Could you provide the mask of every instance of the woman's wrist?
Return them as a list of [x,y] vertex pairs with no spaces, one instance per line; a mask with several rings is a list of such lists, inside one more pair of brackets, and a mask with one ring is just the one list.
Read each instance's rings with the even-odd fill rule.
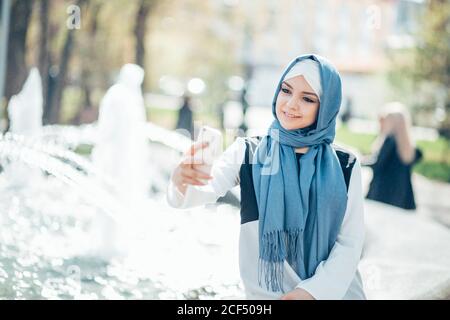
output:
[[186,193],[187,188],[187,184],[185,184],[178,178],[179,174],[178,169],[176,169],[173,174],[171,178],[171,180],[173,184],[177,191],[181,193],[184,196]]

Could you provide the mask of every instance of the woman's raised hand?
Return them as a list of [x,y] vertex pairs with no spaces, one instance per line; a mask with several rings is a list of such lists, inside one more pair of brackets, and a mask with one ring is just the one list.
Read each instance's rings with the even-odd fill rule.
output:
[[179,191],[184,195],[186,191],[188,185],[206,185],[207,183],[200,180],[209,180],[213,178],[211,176],[199,170],[199,166],[206,165],[199,158],[194,156],[198,151],[207,147],[209,142],[194,142],[191,146],[183,155],[182,160],[179,164],[174,170],[171,177],[172,181]]

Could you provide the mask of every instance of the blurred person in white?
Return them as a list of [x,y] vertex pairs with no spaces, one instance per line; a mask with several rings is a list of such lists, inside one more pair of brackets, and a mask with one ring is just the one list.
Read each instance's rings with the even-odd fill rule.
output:
[[247,299],[311,300],[318,299],[366,299],[358,268],[365,236],[360,164],[354,155],[332,144],[335,133],[336,117],[340,107],[342,94],[340,76],[334,67],[324,57],[308,54],[297,57],[289,64],[278,83],[272,103],[272,113],[275,119],[265,136],[247,137],[238,137],[213,165],[210,175],[200,172],[191,157],[208,144],[194,143],[181,162],[173,171],[167,193],[167,199],[170,205],[177,208],[187,208],[214,202],[239,183],[241,191],[241,222],[239,246],[239,267]]
[[412,168],[422,157],[422,153],[415,145],[411,135],[411,117],[404,105],[398,102],[387,103],[379,115],[379,124],[380,132],[372,147],[372,155],[363,160],[363,165],[370,166],[373,172],[373,177],[366,198],[409,210],[415,210],[416,206],[411,178]]

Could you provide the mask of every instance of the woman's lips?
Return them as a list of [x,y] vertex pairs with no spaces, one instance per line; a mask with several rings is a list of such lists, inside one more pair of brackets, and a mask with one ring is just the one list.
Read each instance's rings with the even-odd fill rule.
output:
[[301,118],[301,116],[296,115],[286,112],[283,111],[284,116],[291,119]]

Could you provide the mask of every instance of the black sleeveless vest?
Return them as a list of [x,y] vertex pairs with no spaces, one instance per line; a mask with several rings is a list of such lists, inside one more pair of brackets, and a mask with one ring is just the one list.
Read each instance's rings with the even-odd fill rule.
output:
[[[253,181],[252,170],[252,165],[250,160],[253,156],[257,146],[262,137],[260,135],[255,137],[249,137],[245,138],[246,147],[244,161],[241,166],[239,174],[240,182],[241,207],[240,211],[241,219],[241,224],[258,220],[259,215]],[[352,170],[356,160],[356,157],[352,154],[336,146],[333,146],[334,150],[336,151],[343,173],[347,189],[348,190]]]

